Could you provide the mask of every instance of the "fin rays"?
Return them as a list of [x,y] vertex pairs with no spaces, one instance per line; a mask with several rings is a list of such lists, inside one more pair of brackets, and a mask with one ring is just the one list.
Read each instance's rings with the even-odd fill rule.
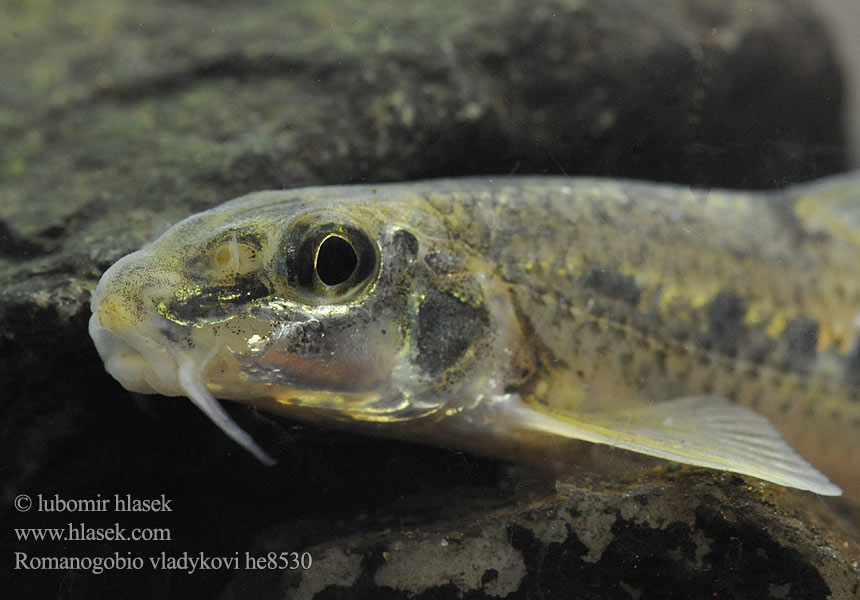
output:
[[717,396],[701,395],[680,398],[655,404],[650,407],[608,415],[585,415],[581,417],[553,412],[542,406],[533,407],[522,402],[514,409],[527,412],[520,415],[527,427],[561,436],[614,446],[674,461],[739,473],[787,486],[810,491],[823,495],[841,495],[841,490],[786,443],[766,418],[750,409]]

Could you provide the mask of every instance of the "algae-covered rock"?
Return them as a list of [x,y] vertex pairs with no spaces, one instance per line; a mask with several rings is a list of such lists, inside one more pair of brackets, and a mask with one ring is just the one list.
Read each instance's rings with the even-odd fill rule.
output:
[[[542,493],[521,502],[522,476],[509,477],[504,466],[453,451],[371,439],[298,425],[233,405],[230,413],[281,460],[272,470],[256,464],[183,399],[133,397],[107,376],[86,332],[89,296],[102,272],[116,259],[152,239],[177,219],[246,192],[266,188],[493,173],[590,174],[745,188],[774,187],[839,171],[846,162],[839,116],[842,83],[825,33],[802,0],[728,1],[528,0],[428,2],[342,1],[228,3],[34,0],[0,5],[0,365],[0,518],[7,528],[2,541],[4,596],[79,598],[213,597],[238,574],[233,567],[194,570],[153,566],[148,560],[187,554],[243,558],[261,532],[276,528],[315,553],[312,572],[287,576],[265,569],[272,598],[304,590],[377,590],[397,596],[439,597],[513,592],[537,597],[578,584],[582,597],[644,597],[655,589],[636,560],[690,573],[690,579],[672,575],[677,597],[695,597],[699,590],[746,589],[779,597],[844,589],[853,555],[816,515],[820,505],[814,498],[791,494],[790,504],[701,477],[682,489],[662,479],[637,487],[636,500],[621,489],[575,486],[564,499]],[[109,499],[126,496],[173,499],[172,511],[155,513],[17,511],[13,500],[22,494],[37,498]],[[62,528],[86,521],[87,527],[168,528],[170,541],[33,541],[12,537],[12,528]],[[144,559],[143,567],[107,570],[20,567],[17,552],[31,557],[122,557]],[[428,566],[453,556],[435,546],[458,549],[456,531],[462,531],[462,551],[484,571],[456,574],[457,567],[411,580],[402,565],[426,554]],[[773,577],[765,588],[750,564],[769,565],[797,566],[797,583]],[[703,587],[707,571],[720,562],[735,588]],[[641,517],[649,505],[667,515],[666,528]],[[398,522],[425,533],[406,539]],[[450,503],[463,510],[445,524]],[[547,534],[550,521],[571,532]],[[603,527],[620,533],[600,538]]]

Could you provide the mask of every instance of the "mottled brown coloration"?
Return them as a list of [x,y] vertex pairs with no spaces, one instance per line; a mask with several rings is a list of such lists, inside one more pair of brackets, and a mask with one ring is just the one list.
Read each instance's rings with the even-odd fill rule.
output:
[[[860,344],[860,247],[857,236],[793,213],[796,201],[816,200],[815,188],[787,192],[781,196],[718,191],[708,192],[630,182],[541,180],[522,180],[511,186],[502,179],[490,193],[467,198],[453,194],[431,196],[431,204],[446,216],[452,232],[497,263],[500,275],[509,283],[520,314],[528,316],[527,332],[547,362],[543,372],[555,393],[542,391],[532,397],[569,408],[574,400],[586,411],[665,400],[693,393],[714,393],[754,408],[768,417],[795,448],[827,473],[853,497],[860,497],[860,447],[857,348]],[[594,285],[596,270],[622,282],[627,277],[629,292],[618,291],[622,285]],[[860,206],[859,182],[841,197]],[[539,378],[526,382],[524,393],[545,383]],[[829,210],[823,198],[819,211]]]
[[[860,252],[860,181],[854,176],[774,195],[692,190],[684,187],[612,180],[527,177],[430,181],[406,184],[320,188],[252,194],[182,221],[149,247],[120,261],[106,273],[94,296],[91,331],[110,372],[135,391],[189,396],[232,437],[263,458],[265,454],[223,412],[213,396],[244,401],[299,418],[395,437],[420,440],[521,460],[571,461],[569,438],[613,445],[664,458],[733,471],[829,495],[839,491],[783,443],[762,418],[737,405],[745,405],[766,416],[795,448],[854,497],[860,497],[855,341],[860,335]],[[338,236],[347,268],[332,261],[321,274],[318,258],[330,236]]]

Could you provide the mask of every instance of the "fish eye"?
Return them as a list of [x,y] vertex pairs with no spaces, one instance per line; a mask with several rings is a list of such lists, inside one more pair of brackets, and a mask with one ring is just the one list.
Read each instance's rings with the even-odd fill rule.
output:
[[358,257],[355,250],[350,242],[344,238],[336,235],[331,235],[323,240],[317,249],[315,265],[318,278],[327,286],[335,286],[346,282],[355,270],[358,264]]
[[320,214],[308,215],[288,229],[283,246],[286,278],[291,287],[303,300],[313,303],[345,302],[354,297],[373,277],[378,271],[379,256],[376,245],[361,227],[341,220],[307,223],[314,217],[319,220]]

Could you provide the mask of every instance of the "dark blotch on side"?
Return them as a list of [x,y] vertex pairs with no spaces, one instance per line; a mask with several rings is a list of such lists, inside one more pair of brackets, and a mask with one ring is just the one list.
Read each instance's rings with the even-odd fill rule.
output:
[[419,249],[419,243],[416,237],[408,231],[402,230],[397,230],[393,236],[393,242],[401,254],[404,254],[414,258],[417,254]]
[[711,303],[707,311],[710,326],[705,338],[713,349],[721,353],[735,357],[745,337],[746,329],[743,321],[746,313],[745,303],[742,298],[733,292],[720,291]]
[[800,317],[789,322],[783,334],[786,342],[786,352],[783,366],[801,373],[808,373],[815,362],[817,355],[816,349],[819,333],[818,323],[808,317]]
[[419,308],[417,339],[418,356],[416,362],[424,373],[432,377],[437,376],[456,363],[471,346],[486,335],[489,323],[488,315],[484,308],[470,305],[447,293],[435,290],[428,293],[426,298]]
[[616,270],[611,268],[591,266],[581,279],[582,285],[614,299],[619,300],[634,306],[638,304],[641,295],[641,291],[633,276],[621,274]]

